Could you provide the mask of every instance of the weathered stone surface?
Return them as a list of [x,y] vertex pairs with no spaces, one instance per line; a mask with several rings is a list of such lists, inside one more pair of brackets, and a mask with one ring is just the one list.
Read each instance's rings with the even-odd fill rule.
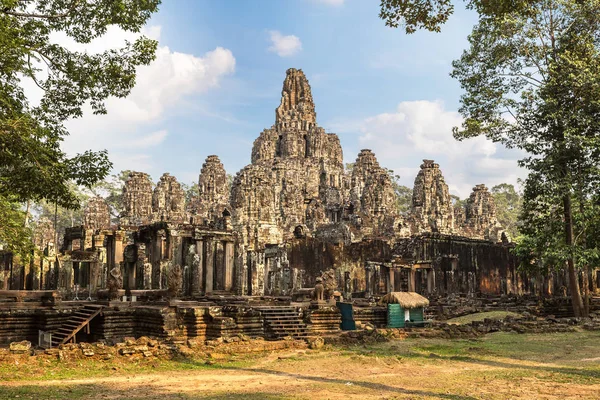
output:
[[436,232],[450,234],[454,233],[454,212],[448,188],[438,164],[431,160],[424,160],[420,170],[415,180],[413,192],[412,206],[413,228],[413,233],[430,232]]
[[475,186],[469,198],[466,203],[465,210],[465,219],[463,231],[466,236],[474,238],[488,239],[493,232],[494,228],[500,228],[496,215],[496,206],[492,195],[484,184],[480,184]]
[[214,224],[226,217],[231,217],[232,210],[229,204],[230,189],[226,171],[218,156],[214,155],[210,155],[206,159],[203,165],[199,176],[198,187],[198,195],[193,201],[189,212],[193,215],[194,222],[200,224],[205,223]]
[[161,177],[157,185],[154,190],[152,197],[152,208],[154,221],[183,222],[185,219],[185,194],[180,184],[175,177],[165,172]]
[[391,228],[395,217],[397,216],[396,201],[395,195],[390,176],[387,171],[380,166],[373,152],[367,149],[362,149],[352,169],[350,196],[350,206],[349,213],[359,215],[361,219],[361,227],[367,228],[371,227],[375,229],[378,233],[383,231],[387,226]]
[[11,352],[14,353],[25,353],[29,352],[32,346],[31,342],[27,341],[23,341],[19,342],[12,342],[9,347]]
[[241,232],[244,242],[252,247],[261,247],[265,244],[282,243],[285,239],[293,237],[297,229],[307,234],[307,230],[314,229],[321,224],[339,221],[345,201],[343,157],[338,135],[327,133],[316,125],[316,115],[308,81],[301,70],[289,69],[283,85],[281,105],[276,109],[276,122],[272,128],[264,130],[253,144],[252,163],[237,174],[232,187],[231,199],[235,214],[234,228]]
[[301,70],[291,68],[286,71],[286,78],[283,85],[281,102],[279,107],[276,110],[276,126],[281,127],[296,127],[307,130],[316,123],[316,114],[310,86],[306,77]]
[[83,224],[84,228],[96,230],[108,229],[110,226],[110,212],[108,204],[102,197],[97,196],[92,198],[88,201],[85,210],[84,208]]
[[123,198],[124,210],[120,221],[122,225],[128,225],[133,226],[145,224],[151,222],[152,216],[152,183],[148,174],[140,172],[131,172],[123,188]]

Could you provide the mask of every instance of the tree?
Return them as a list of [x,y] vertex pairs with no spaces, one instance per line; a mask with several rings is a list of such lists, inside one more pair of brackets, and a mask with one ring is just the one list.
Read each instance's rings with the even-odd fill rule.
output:
[[415,32],[419,29],[425,29],[429,31],[439,32],[442,26],[448,19],[454,10],[451,0],[381,0],[379,17],[384,20],[386,25],[393,28],[403,25],[406,33],[410,34]]
[[395,174],[393,170],[385,168],[385,169],[389,176],[393,187],[396,198],[396,203],[395,201],[397,212],[400,214],[406,214],[411,210],[412,206],[412,202],[413,190],[410,188],[399,183],[400,177],[399,175]]
[[516,238],[519,234],[519,218],[522,208],[522,196],[517,192],[512,184],[503,183],[492,187],[491,191],[496,205],[498,220],[501,224],[508,232],[512,238]]
[[128,178],[132,170],[121,170],[118,174],[114,174],[107,178],[95,184],[91,189],[91,191],[94,195],[99,196],[104,198],[108,204],[111,216],[111,222],[117,223],[121,212],[122,212],[124,207],[123,202],[123,196],[122,194],[124,185]]
[[[521,244],[521,254],[526,251],[541,260],[554,260],[557,267],[566,264],[575,316],[586,315],[578,285],[577,267],[584,267],[596,249],[590,249],[590,241],[580,239],[587,237],[588,225],[581,224],[596,205],[592,199],[598,177],[600,106],[600,55],[598,38],[600,34],[600,0],[509,0],[505,1],[467,0],[466,5],[478,13],[480,20],[469,37],[470,46],[454,64],[452,76],[458,80],[466,93],[461,98],[460,114],[465,118],[461,128],[455,128],[454,135],[458,140],[483,135],[510,148],[520,148],[529,154],[519,163],[531,171],[525,183],[522,218],[524,238]],[[410,34],[411,27],[437,30],[445,22],[435,5],[447,6],[441,12],[452,12],[447,2],[438,0],[411,0],[397,1],[382,1],[382,6],[391,4],[390,13],[397,12],[396,21],[404,21]],[[384,18],[395,18],[385,13]]]
[[[52,40],[54,32],[62,32],[79,43],[87,43],[103,35],[112,24],[125,30],[138,32],[158,6],[160,0],[119,0],[109,1],[87,0],[0,0],[0,208],[0,216],[8,216],[13,203],[46,200],[66,208],[78,208],[78,200],[68,183],[90,187],[105,177],[112,166],[105,151],[94,152],[90,151],[71,157],[61,149],[61,142],[68,133],[64,126],[66,120],[83,116],[83,105],[89,104],[95,114],[106,113],[104,102],[109,96],[124,97],[128,95],[135,82],[135,71],[138,66],[150,63],[154,58],[157,42],[143,37],[118,49],[111,49],[99,54],[71,51]],[[30,104],[22,82],[28,78],[44,91],[39,105]],[[7,235],[1,239],[14,251],[27,250],[18,245],[20,237]],[[0,219],[1,226],[9,222]]]
[[56,244],[59,248],[62,243],[62,239],[66,228],[83,225],[83,206],[91,196],[82,188],[70,183],[69,188],[77,198],[78,208],[68,208],[62,207],[45,200],[32,204],[33,214],[37,216],[34,222],[34,227],[41,221],[47,220],[52,222],[53,225],[56,220],[55,234],[58,240]]
[[[186,204],[190,204],[194,199],[194,198],[198,197],[199,193],[198,183],[194,182],[193,183],[189,185],[183,183],[181,184],[183,191],[184,189],[185,197],[185,202]],[[229,174],[228,177],[230,176]]]

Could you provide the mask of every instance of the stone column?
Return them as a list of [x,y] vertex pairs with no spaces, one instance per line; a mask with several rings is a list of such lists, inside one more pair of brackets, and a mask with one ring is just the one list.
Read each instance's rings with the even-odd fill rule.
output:
[[215,260],[214,281],[215,281],[213,289],[216,290],[224,290],[225,276],[225,255],[224,248],[225,242],[218,240],[216,241]]
[[204,243],[202,240],[198,240],[193,246],[195,246],[195,253],[191,262],[191,292],[193,296],[200,295],[203,291],[203,271],[203,247]]
[[204,243],[205,253],[204,265],[205,275],[204,283],[205,285],[205,293],[207,294],[213,292],[214,267],[215,259],[214,261],[215,253],[215,243],[214,238],[207,238]]
[[367,262],[365,265],[365,297],[368,298],[372,296],[373,295],[371,285],[371,269],[372,269],[371,265]]
[[124,254],[123,242],[124,236],[122,232],[117,232],[115,235],[114,257],[114,266],[119,265],[123,260],[123,252]]
[[224,290],[229,291],[233,289],[233,273],[234,257],[234,253],[233,242],[224,242]]
[[388,268],[388,286],[387,290],[389,292],[387,293],[392,292],[395,290],[395,280],[394,282],[395,274],[395,269],[391,266],[389,267]]

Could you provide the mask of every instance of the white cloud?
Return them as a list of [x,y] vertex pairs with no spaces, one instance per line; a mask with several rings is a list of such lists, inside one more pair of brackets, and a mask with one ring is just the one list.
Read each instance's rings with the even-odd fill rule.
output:
[[440,166],[451,191],[463,198],[469,195],[474,185],[484,183],[489,187],[504,182],[516,184],[518,178],[525,176],[525,171],[519,168],[516,160],[522,157],[521,153],[509,150],[482,137],[465,140],[460,142],[452,137],[452,127],[461,125],[462,119],[458,112],[446,110],[442,101],[406,101],[399,104],[395,112],[379,114],[365,119],[354,125],[354,130],[360,132],[358,143],[361,148],[370,148],[375,152],[381,165],[392,169],[401,175],[402,184],[412,187],[422,159],[434,159]]
[[[87,149],[108,149],[116,169],[134,169],[141,170],[155,166],[148,151],[166,142],[168,132],[159,124],[173,112],[181,112],[186,99],[206,92],[210,89],[218,87],[223,78],[235,71],[236,60],[230,50],[219,47],[200,56],[174,51],[159,43],[155,59],[150,65],[139,67],[137,71],[136,84],[127,98],[109,98],[106,102],[108,115],[93,115],[89,106],[84,108],[84,117],[66,123],[71,135],[65,140],[65,149],[70,153],[80,152]],[[126,32],[118,28],[111,27],[105,35],[86,45],[76,43],[64,35],[56,35],[53,40],[73,50],[95,53],[123,46],[126,41],[134,41],[140,34]],[[159,26],[145,28],[141,34],[154,39],[160,39],[161,30]],[[133,150],[133,154],[129,153],[125,156],[124,150]],[[147,171],[156,174],[162,171]]]
[[137,136],[133,138],[128,138],[117,144],[116,148],[123,149],[142,149],[151,148],[163,143],[166,138],[168,134],[167,130],[160,130],[146,135]]
[[272,45],[267,49],[271,52],[274,52],[281,57],[287,57],[292,56],[296,54],[302,50],[302,45],[300,40],[297,36],[293,35],[289,35],[285,36],[278,31],[269,31],[270,39]]

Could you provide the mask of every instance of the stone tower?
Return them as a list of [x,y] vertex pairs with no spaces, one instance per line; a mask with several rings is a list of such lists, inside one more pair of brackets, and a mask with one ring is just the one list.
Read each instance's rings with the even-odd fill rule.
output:
[[83,225],[85,229],[90,229],[97,230],[108,229],[110,226],[110,210],[108,204],[102,197],[97,196],[90,199],[89,200],[84,210],[83,221]]
[[148,174],[140,172],[131,172],[123,188],[123,204],[124,208],[120,221],[121,225],[130,226],[135,226],[149,223],[152,218],[152,183]]
[[198,186],[198,197],[194,200],[193,211],[194,217],[197,221],[197,223],[201,223],[206,220],[213,222],[224,216],[224,214],[230,213],[229,199],[230,193],[230,189],[226,171],[218,156],[211,155],[206,158],[199,175]]
[[480,184],[475,186],[469,198],[466,203],[465,210],[465,220],[463,228],[463,232],[466,236],[497,241],[498,230],[502,230],[496,216],[496,207],[494,199],[492,195],[484,184]]
[[340,222],[345,199],[343,157],[339,138],[334,134],[328,133],[316,124],[316,113],[309,83],[301,69],[289,69],[284,80],[280,105],[276,109],[275,123],[271,128],[263,130],[253,145],[251,163],[237,174],[232,187],[231,202],[235,212],[235,226],[241,231],[245,242],[252,247],[260,247],[266,244],[282,243],[286,238],[290,238],[297,227],[316,228],[319,224]]
[[413,192],[412,207],[412,214],[415,233],[431,231],[448,234],[454,233],[454,212],[448,188],[438,164],[431,160],[424,160],[420,170],[415,180]]
[[180,184],[175,177],[165,172],[161,177],[157,185],[154,190],[152,197],[152,204],[153,220],[157,222],[159,221],[178,222],[184,222],[185,218],[185,194]]
[[395,193],[392,184],[391,178],[385,169],[380,166],[374,153],[368,149],[363,149],[359,154],[353,166],[350,181],[350,201],[351,213],[359,213],[365,225],[382,228],[381,224],[387,219],[392,218],[397,214]]

